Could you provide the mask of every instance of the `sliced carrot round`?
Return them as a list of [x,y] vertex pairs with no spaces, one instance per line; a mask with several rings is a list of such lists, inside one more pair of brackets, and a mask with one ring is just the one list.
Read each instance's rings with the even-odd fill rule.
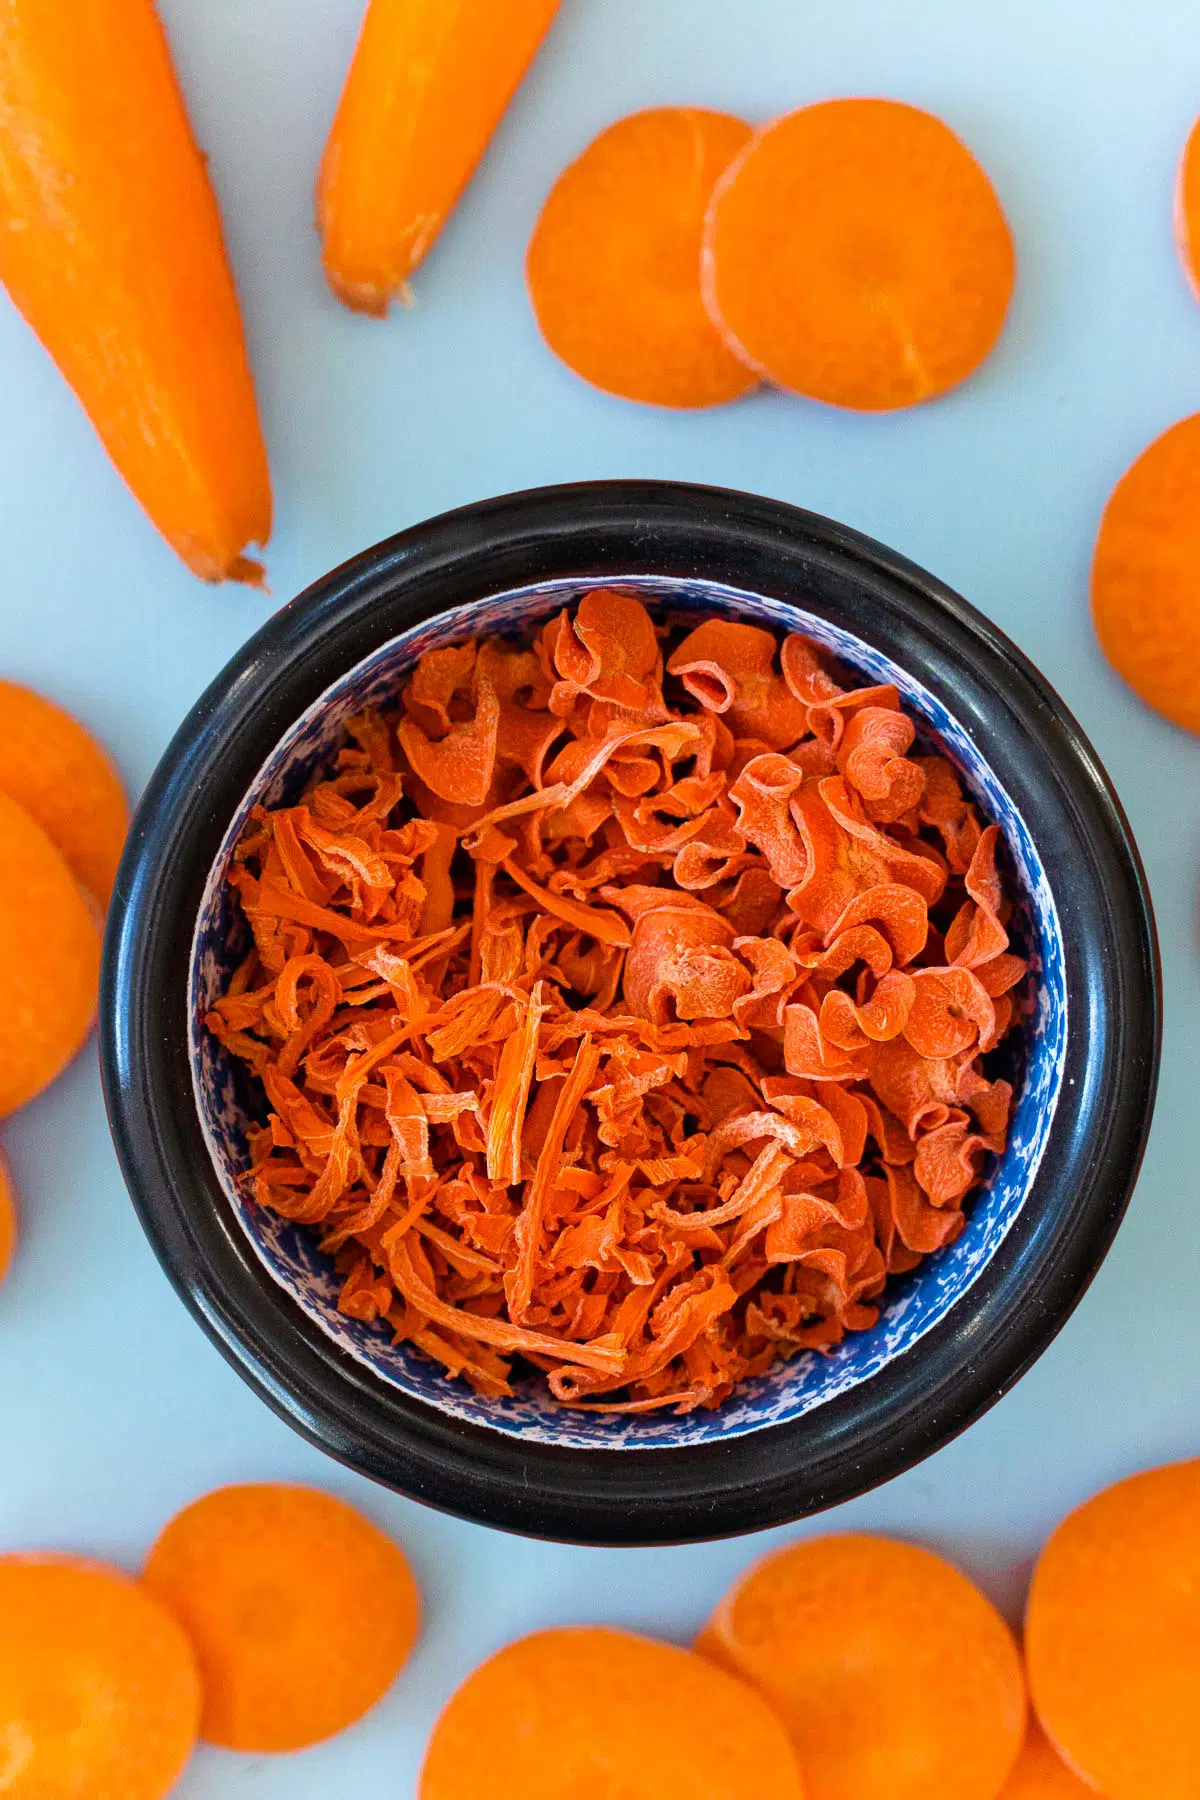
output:
[[11,1265],[18,1237],[18,1218],[16,1192],[10,1167],[5,1157],[0,1152],[0,1283],[2,1283]]
[[1026,1621],[1026,1652],[1033,1703],[1051,1741],[1084,1778],[1113,1800],[1196,1800],[1200,1785],[1200,1459],[1139,1474],[1096,1495],[1068,1517],[1047,1542],[1033,1577]]
[[1186,276],[1194,294],[1200,299],[1200,118],[1188,136],[1180,162],[1176,184],[1174,218],[1176,244]]
[[1090,1800],[1095,1800],[1095,1789],[1084,1783],[1062,1758],[1048,1739],[1036,1720],[1031,1720],[1025,1743],[1012,1774],[1002,1790],[999,1800]]
[[756,377],[728,347],[706,313],[700,290],[700,250],[705,215],[716,180],[751,136],[751,127],[735,117],[701,108],[667,107],[637,112],[610,125],[559,177],[544,205],[527,253],[527,281],[538,324],[550,348],[575,372],[599,388],[633,400],[680,408],[705,407],[737,398],[757,386]]
[[802,1781],[784,1729],[758,1695],[689,1651],[608,1627],[588,1626],[544,1630],[507,1646],[474,1671],[451,1698],[434,1728],[419,1783],[417,1800],[601,1800],[681,1800],[684,1795],[724,1800],[802,1800]]
[[74,717],[52,701],[17,683],[0,680],[0,789],[24,807],[59,848],[76,877],[103,908],[107,903],[128,829],[129,813],[122,784],[108,753]]
[[419,1596],[409,1565],[400,1547],[354,1509],[322,1491],[282,1483],[223,1487],[189,1505],[168,1524],[148,1554],[143,1581],[177,1615],[195,1646],[205,1690],[200,1734],[211,1743],[243,1751],[286,1751],[307,1746],[350,1726],[383,1696],[409,1655],[419,1626]]
[[1200,733],[1200,413],[1173,424],[1138,457],[1116,486],[1104,510],[1092,565],[1091,601],[1094,624],[1103,651],[1115,670],[1145,703],[1173,723]]
[[0,790],[0,1117],[29,1101],[55,1078],[78,1051],[87,1035],[95,1013],[100,959],[100,935],[91,910],[65,860],[40,826],[20,805]]
[[701,280],[709,311],[738,355],[776,385],[831,404],[869,411],[904,407],[940,394],[969,376],[990,352],[1002,329],[1015,279],[1012,237],[992,184],[969,150],[942,121],[917,108],[886,99],[839,99],[801,108],[761,129],[716,184],[705,230]]
[[958,1570],[925,1549],[883,1538],[839,1534],[804,1542],[766,1557],[729,1592],[700,1636],[696,1647],[759,1689],[777,1710],[791,1734],[812,1800],[994,1800],[1019,1753],[1025,1725],[1025,1692],[1020,1658],[1010,1631],[989,1601]]
[[195,1744],[200,1711],[200,1683],[192,1651],[174,1618],[134,1580],[103,1564],[49,1555],[0,1556],[0,1790],[8,1800],[158,1800],[172,1789]]

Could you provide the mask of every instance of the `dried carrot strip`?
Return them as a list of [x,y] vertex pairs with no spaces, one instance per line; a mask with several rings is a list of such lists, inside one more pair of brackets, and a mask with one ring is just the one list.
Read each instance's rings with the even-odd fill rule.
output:
[[151,1594],[121,1572],[97,1562],[55,1555],[11,1554],[0,1557],[0,1787],[11,1800],[57,1800],[86,1795],[89,1800],[164,1800],[187,1763],[196,1739],[201,1705],[200,1681],[190,1646],[174,1618]]
[[100,952],[99,934],[93,915],[65,861],[38,824],[16,803],[0,790],[0,1117],[17,1109],[45,1088],[77,1053],[91,1027],[96,1007]]
[[1095,548],[1091,574],[1091,609],[1099,643],[1113,668],[1147,705],[1182,728],[1200,733],[1200,497],[1200,413],[1175,423],[1140,454],[1116,485],[1105,507]]
[[0,789],[28,811],[61,851],[78,880],[103,908],[107,903],[129,825],[128,807],[119,776],[106,751],[78,721],[52,701],[17,683],[0,680]]
[[76,393],[117,468],[164,537],[195,573],[207,580],[262,581],[262,567],[244,554],[249,544],[265,545],[271,526],[270,482],[237,301],[205,160],[194,139],[154,0],[101,0],[70,12],[32,0],[9,0],[0,50],[0,279]]
[[523,644],[495,638],[436,650],[419,660],[392,711],[356,718],[336,768],[295,805],[256,813],[230,873],[255,944],[207,1021],[261,1083],[270,1120],[250,1136],[255,1201],[316,1230],[342,1281],[338,1304],[347,1317],[378,1322],[490,1397],[532,1372],[561,1403],[624,1413],[714,1406],[773,1361],[872,1327],[887,1278],[956,1240],[986,1161],[1003,1150],[1012,1089],[985,1061],[1018,1015],[1009,997],[1026,964],[1010,950],[999,832],[982,824],[945,759],[911,756],[916,732],[889,686],[843,689],[807,644],[725,620],[659,628],[635,596],[598,587]]
[[684,1795],[720,1795],[722,1800],[802,1800],[803,1784],[784,1731],[768,1707],[750,1689],[689,1651],[607,1627],[578,1626],[545,1630],[508,1645],[475,1670],[454,1693],[432,1730],[418,1785],[418,1800],[521,1800],[579,1800],[580,1796],[620,1795],[623,1800],[677,1800]]
[[558,0],[368,0],[361,31],[321,164],[317,187],[317,209],[325,274],[333,293],[349,307],[382,317],[395,298],[408,299],[408,280],[425,256],[474,171],[558,9]]
[[757,386],[757,377],[728,349],[704,310],[699,281],[700,244],[705,215],[715,182],[751,136],[751,127],[730,115],[698,108],[662,107],[635,113],[608,126],[560,176],[547,198],[527,251],[526,274],[535,316],[546,343],[572,370],[599,388],[637,401],[685,409],[708,406],[735,399]]
[[282,1484],[257,1484],[221,1488],[188,1505],[165,1528],[149,1552],[142,1577],[144,1587],[179,1619],[195,1648],[204,1688],[200,1734],[209,1742],[239,1750],[282,1751],[308,1746],[350,1725],[381,1698],[407,1659],[419,1628],[419,1596],[409,1564],[399,1547],[352,1507],[316,1489]]
[[[800,1543],[766,1556],[732,1587],[698,1638],[697,1649],[757,1688],[772,1703],[788,1728],[812,1795],[822,1800],[856,1800],[884,1792],[893,1800],[994,1800],[1019,1752],[1025,1725],[1025,1692],[1020,1657],[1008,1627],[988,1601],[956,1568],[922,1548],[884,1538],[838,1534]],[[969,1672],[947,1697],[948,1670]]]
[[11,1265],[16,1248],[19,1228],[17,1198],[10,1165],[0,1151],[0,1283],[2,1283]]
[[1053,1745],[1087,1783],[1118,1800],[1179,1800],[1200,1792],[1200,1720],[1194,1702],[1200,1690],[1200,1642],[1195,1629],[1195,1597],[1200,1585],[1200,1459],[1140,1473],[1099,1493],[1071,1514],[1051,1536],[1035,1569],[1026,1616],[1026,1653],[1033,1704]]
[[997,1800],[1090,1800],[1094,1800],[1095,1789],[1082,1781],[1056,1751],[1035,1719],[1031,1719],[1023,1749],[1013,1770]]
[[738,356],[775,384],[827,403],[869,411],[906,406],[941,394],[969,376],[989,354],[1002,329],[1015,278],[1012,238],[994,190],[970,151],[940,120],[914,107],[883,99],[840,99],[801,108],[758,131],[717,183],[708,215],[703,250],[704,295],[712,318]]

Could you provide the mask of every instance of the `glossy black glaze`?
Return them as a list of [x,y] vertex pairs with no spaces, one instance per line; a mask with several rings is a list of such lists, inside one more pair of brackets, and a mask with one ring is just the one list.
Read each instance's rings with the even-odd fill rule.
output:
[[[107,933],[101,1003],[102,1066],[111,1126],[126,1180],[151,1243],[182,1297],[230,1362],[282,1417],[339,1460],[419,1500],[496,1526],[548,1537],[607,1544],[682,1541],[744,1531],[810,1514],[874,1486],[928,1454],[977,1417],[1029,1367],[1067,1318],[1107,1251],[1136,1177],[1152,1107],[1159,1051],[1159,973],[1151,903],[1126,820],[1092,749],[1052,689],[1005,636],[932,576],[848,528],[772,500],[715,488],[632,480],[550,488],[494,499],[426,522],[353,559],[281,610],[249,641],[196,704],[169,747],[140,805],[121,867]],[[1063,1095],[1029,1199],[999,1250],[946,1319],[874,1378],[798,1420],[720,1443],[655,1451],[556,1450],[455,1421],[390,1387],[336,1349],[271,1280],[227,1210],[200,1134],[187,1063],[185,1004],[190,937],[206,874],[228,821],[272,744],[329,683],[383,641],[446,606],[545,578],[636,573],[709,578],[799,603],[877,644],[920,679],[980,741],[1038,844],[1063,922],[1070,1014]]]

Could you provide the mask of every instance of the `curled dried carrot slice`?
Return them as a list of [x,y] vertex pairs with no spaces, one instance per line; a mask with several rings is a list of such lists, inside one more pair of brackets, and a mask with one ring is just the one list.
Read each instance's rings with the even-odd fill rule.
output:
[[169,1523],[151,1548],[142,1575],[143,1586],[179,1619],[195,1648],[203,1681],[202,1736],[210,1742],[238,1750],[285,1751],[315,1743],[354,1722],[382,1696],[407,1658],[418,1630],[419,1596],[407,1560],[395,1544],[352,1507],[316,1489],[282,1484],[253,1484],[219,1489],[190,1504]]
[[714,1406],[776,1360],[873,1326],[886,1279],[955,1240],[990,1157],[1003,1149],[1012,1089],[988,1058],[1020,1012],[1010,998],[1026,967],[1009,945],[1002,856],[947,763],[911,754],[916,733],[890,686],[842,688],[809,644],[738,623],[656,624],[634,594],[596,587],[525,642],[491,639],[429,652],[403,686],[396,711],[357,717],[333,773],[292,806],[257,812],[230,872],[254,945],[208,1023],[262,1084],[265,1121],[250,1134],[255,1202],[316,1231],[341,1276],[340,1310],[393,1333],[490,1397],[533,1375],[563,1404],[624,1413]]
[[[956,1568],[926,1550],[884,1537],[826,1536],[769,1554],[730,1590],[696,1641],[698,1650],[753,1685],[771,1702],[789,1730],[811,1793],[825,1800],[862,1800],[883,1793],[897,1800],[994,1800],[1017,1756],[1025,1724],[1025,1690],[1020,1658],[1011,1633],[991,1604]],[[946,1702],[947,1671],[958,1665],[970,1671],[969,1679],[955,1684],[953,1705]]]
[[833,404],[865,410],[901,407],[939,395],[969,376],[990,352],[1002,329],[1014,282],[1014,251],[1009,228],[988,177],[963,143],[939,119],[914,107],[883,99],[838,99],[806,107],[768,124],[754,137],[717,183],[706,224],[703,259],[705,299],[736,354],[778,386]]
[[526,274],[537,323],[550,348],[575,372],[601,389],[638,401],[683,408],[705,407],[737,398],[757,386],[756,376],[728,349],[706,313],[700,293],[700,246],[705,214],[715,182],[752,134],[749,125],[724,113],[699,108],[663,107],[635,113],[612,124],[562,173],[547,198],[527,251]]
[[447,1703],[431,1734],[418,1786],[418,1800],[525,1800],[578,1800],[581,1795],[620,1795],[623,1800],[676,1800],[683,1795],[720,1795],[723,1800],[802,1800],[803,1784],[783,1728],[759,1695],[692,1652],[607,1627],[579,1626],[545,1630],[508,1645],[471,1673]]
[[1200,1720],[1194,1702],[1200,1687],[1200,1642],[1195,1629],[1195,1598],[1200,1582],[1200,1460],[1191,1460],[1135,1475],[1099,1493],[1071,1514],[1052,1534],[1035,1569],[1026,1616],[1026,1651],[1032,1701],[1053,1745],[1094,1789],[1128,1800],[1185,1800],[1200,1783]]

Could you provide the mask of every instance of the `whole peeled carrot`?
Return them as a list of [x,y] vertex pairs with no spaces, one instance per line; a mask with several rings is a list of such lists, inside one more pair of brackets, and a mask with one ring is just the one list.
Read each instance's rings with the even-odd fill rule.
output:
[[324,155],[317,186],[317,205],[326,277],[335,295],[353,309],[382,316],[395,297],[406,297],[406,281],[423,258],[470,177],[557,10],[558,0],[369,0],[362,29]]
[[154,0],[0,0],[0,279],[79,397],[119,471],[166,539],[197,574],[209,580],[260,580],[262,568],[242,554],[249,543],[265,544],[271,524],[270,482],[239,312],[214,193],[192,132]]

